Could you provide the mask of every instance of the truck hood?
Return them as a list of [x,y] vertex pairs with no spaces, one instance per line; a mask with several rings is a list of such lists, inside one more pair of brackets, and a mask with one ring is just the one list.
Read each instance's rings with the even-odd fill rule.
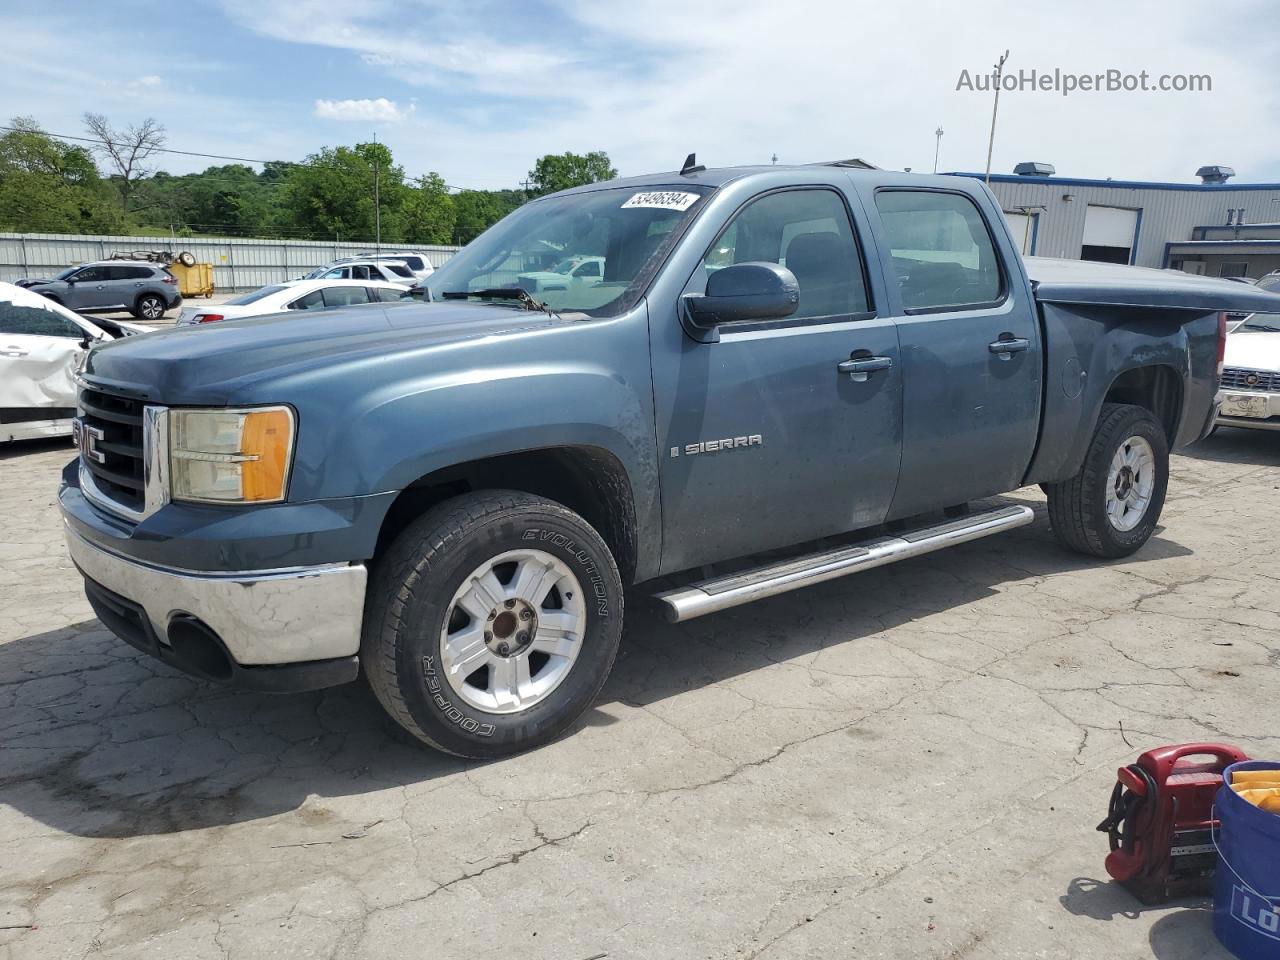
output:
[[1247,284],[1175,271],[1082,261],[1030,257],[1025,262],[1038,301],[1044,302],[1189,309],[1204,312],[1212,311],[1280,313],[1280,294],[1270,293]]
[[471,303],[399,303],[363,305],[315,313],[295,312],[169,329],[106,344],[92,351],[81,375],[88,382],[154,402],[177,404],[248,402],[261,384],[370,364],[380,358],[430,352],[471,340],[518,334],[579,323],[513,307]]
[[1246,369],[1269,371],[1280,371],[1280,332],[1252,331],[1238,331],[1228,336],[1225,357],[1225,366]]

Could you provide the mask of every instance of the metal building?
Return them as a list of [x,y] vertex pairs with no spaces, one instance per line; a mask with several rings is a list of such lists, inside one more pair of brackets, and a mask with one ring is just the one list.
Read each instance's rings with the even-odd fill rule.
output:
[[[1018,163],[1014,174],[991,174],[989,186],[999,200],[1016,238],[1021,238],[1024,254],[1174,268],[1205,275],[1258,278],[1280,267],[1280,183],[1229,183],[1235,172],[1228,167],[1206,166],[1197,171],[1200,183],[1169,183],[1056,177],[1053,165],[1042,163]],[[960,176],[983,178],[981,173],[956,173]]]

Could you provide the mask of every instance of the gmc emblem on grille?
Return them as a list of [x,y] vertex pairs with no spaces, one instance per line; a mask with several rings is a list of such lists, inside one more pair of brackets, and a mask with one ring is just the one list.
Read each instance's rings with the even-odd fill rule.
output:
[[85,425],[79,421],[74,422],[79,429],[75,431],[82,455],[99,463],[105,464],[106,456],[97,448],[97,444],[104,439],[104,434],[101,429]]

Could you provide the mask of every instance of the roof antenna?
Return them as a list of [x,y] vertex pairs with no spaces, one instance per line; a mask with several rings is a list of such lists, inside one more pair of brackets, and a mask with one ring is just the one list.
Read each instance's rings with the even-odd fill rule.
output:
[[689,176],[703,171],[706,169],[705,165],[698,164],[696,160],[696,153],[690,153],[685,160],[680,172],[680,176]]

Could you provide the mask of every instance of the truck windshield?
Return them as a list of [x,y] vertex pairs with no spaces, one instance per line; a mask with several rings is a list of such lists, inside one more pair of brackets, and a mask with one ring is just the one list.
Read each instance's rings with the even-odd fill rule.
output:
[[[614,316],[633,306],[686,223],[695,215],[711,188],[692,183],[669,186],[610,188],[543,199],[526,204],[489,229],[433,273],[424,284],[432,300],[442,300],[444,294],[512,287],[523,289],[553,311],[581,313],[596,317]],[[566,270],[585,261],[595,261],[591,269],[566,276]],[[519,307],[518,300],[500,300]]]

